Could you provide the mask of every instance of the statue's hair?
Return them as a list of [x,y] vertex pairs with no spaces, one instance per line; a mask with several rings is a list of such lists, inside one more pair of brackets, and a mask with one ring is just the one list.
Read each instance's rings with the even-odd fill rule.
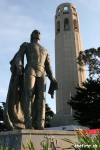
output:
[[36,33],[40,34],[40,31],[38,30],[34,30],[31,34],[30,38],[30,42],[32,42],[34,38],[34,36],[32,36],[36,34]]

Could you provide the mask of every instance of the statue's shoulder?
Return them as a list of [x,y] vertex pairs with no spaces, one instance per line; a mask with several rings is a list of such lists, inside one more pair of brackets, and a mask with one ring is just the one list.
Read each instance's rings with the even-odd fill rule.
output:
[[30,43],[26,42],[24,42],[19,46],[22,48],[29,47]]
[[39,44],[41,51],[46,52],[44,53],[48,53],[48,52],[43,46]]

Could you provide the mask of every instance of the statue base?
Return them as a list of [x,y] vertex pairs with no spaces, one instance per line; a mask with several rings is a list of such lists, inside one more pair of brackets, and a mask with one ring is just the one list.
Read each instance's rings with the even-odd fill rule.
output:
[[60,114],[55,114],[52,119],[50,125],[51,123],[51,127],[65,126],[70,125],[78,125],[78,124],[71,115],[72,114],[65,114],[61,113],[63,114],[58,113]]
[[23,143],[26,148],[26,150],[28,150],[28,144],[26,144],[30,142],[30,139],[34,145],[35,149],[36,150],[43,150],[43,144],[45,145],[48,141],[50,150],[54,149],[59,150],[63,150],[61,149],[66,148],[70,146],[70,143],[68,143],[62,140],[62,139],[66,138],[70,139],[75,142],[77,142],[77,136],[75,131],[64,131],[48,130],[30,130],[27,129],[23,130],[18,130],[8,131],[0,132],[0,145],[4,146],[5,147],[9,147],[10,149],[11,150],[14,148],[14,150],[23,150],[23,145],[22,147]]

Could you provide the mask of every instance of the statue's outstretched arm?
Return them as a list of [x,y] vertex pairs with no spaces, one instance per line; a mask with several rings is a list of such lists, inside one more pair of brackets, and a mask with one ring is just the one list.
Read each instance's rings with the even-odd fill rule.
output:
[[53,76],[53,75],[50,63],[50,58],[48,54],[47,55],[45,66],[45,69],[49,79],[50,79],[51,82],[50,85],[48,93],[51,95],[51,98],[54,98],[54,91],[57,90],[58,90],[58,84],[56,80]]
[[50,81],[54,80],[54,79],[51,67],[50,62],[50,56],[47,54],[45,65],[45,69],[48,77],[50,80]]

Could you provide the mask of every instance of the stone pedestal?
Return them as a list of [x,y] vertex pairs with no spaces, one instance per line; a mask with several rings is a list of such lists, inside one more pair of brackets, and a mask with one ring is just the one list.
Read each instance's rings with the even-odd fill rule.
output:
[[75,121],[71,115],[72,114],[55,114],[52,119],[51,122],[51,127],[63,126],[72,125],[77,125],[77,121],[76,123]]
[[[1,132],[0,135],[0,145],[2,145],[6,147],[10,147],[10,150],[12,150],[13,147],[14,149],[15,150],[23,150],[22,142],[26,148],[27,147],[27,143],[29,143],[30,139],[31,139],[34,145],[35,149],[36,150],[43,150],[42,147],[43,144],[46,144],[48,138],[48,141],[51,148],[49,149],[52,150],[62,150],[62,148],[66,148],[70,146],[67,142],[66,142],[61,139],[67,138],[72,140],[73,141],[77,141],[77,139],[76,132],[72,131],[65,131],[49,130],[12,130],[14,131]],[[28,150],[28,148],[25,149]]]

